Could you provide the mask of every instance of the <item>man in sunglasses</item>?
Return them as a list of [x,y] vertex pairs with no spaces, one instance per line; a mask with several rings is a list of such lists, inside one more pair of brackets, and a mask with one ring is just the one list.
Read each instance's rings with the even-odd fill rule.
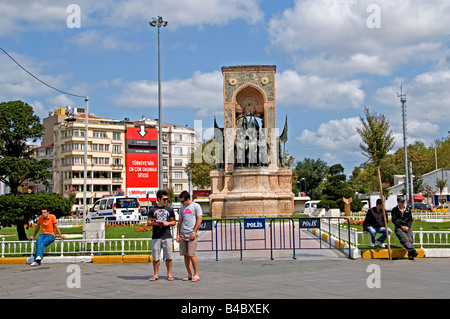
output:
[[161,251],[162,248],[167,270],[167,280],[172,281],[174,280],[172,273],[172,236],[170,227],[176,225],[175,215],[173,209],[167,206],[168,200],[168,194],[166,190],[158,190],[157,195],[157,203],[149,211],[147,225],[152,226],[153,231],[152,238],[152,251],[154,274],[149,280],[154,281],[158,280]]
[[200,281],[198,260],[196,256],[196,253],[198,238],[197,232],[202,222],[202,210],[199,204],[192,201],[191,202],[190,195],[187,191],[183,191],[179,196],[179,200],[183,206],[180,209],[176,241],[179,242],[180,254],[184,256],[185,266],[189,275],[182,280],[185,281],[190,281],[195,282]]

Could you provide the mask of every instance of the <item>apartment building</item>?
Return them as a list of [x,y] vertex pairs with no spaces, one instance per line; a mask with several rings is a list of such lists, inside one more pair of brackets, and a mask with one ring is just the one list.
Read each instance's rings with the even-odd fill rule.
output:
[[[198,137],[198,133],[193,129],[185,126],[176,125],[162,122],[162,155],[163,177],[163,188],[172,188],[176,197],[184,190],[189,190],[189,177],[185,170],[185,166],[189,163],[190,155],[196,146],[200,144]],[[135,123],[137,124],[143,124],[158,127],[158,121],[143,118]]]
[[[71,190],[76,190],[76,206],[83,206],[84,176],[85,119],[84,109],[67,107],[50,113],[43,121],[45,128],[41,146],[37,148],[36,155],[38,159],[47,158],[52,162],[53,179],[48,181],[48,185],[38,185],[36,190],[58,193],[67,195]],[[119,192],[126,193],[125,140],[126,128],[135,125],[144,124],[158,128],[157,121],[143,118],[132,123],[129,119],[117,120],[99,117],[89,113],[88,120],[87,175],[87,186],[86,191],[88,208],[92,205],[96,199]],[[173,188],[176,197],[184,190],[189,190],[189,178],[184,169],[189,160],[189,155],[194,149],[198,142],[198,134],[191,128],[166,123],[162,123],[163,183],[164,188]]]

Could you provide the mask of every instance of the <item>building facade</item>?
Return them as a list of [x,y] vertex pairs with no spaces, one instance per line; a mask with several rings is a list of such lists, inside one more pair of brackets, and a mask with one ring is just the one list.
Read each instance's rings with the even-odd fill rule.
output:
[[[37,148],[37,159],[45,158],[51,160],[52,180],[48,181],[47,185],[41,184],[36,186],[38,191],[59,193],[68,197],[69,192],[76,192],[76,207],[83,206],[84,182],[85,115],[83,109],[68,108],[51,112],[43,121],[45,128],[41,146]],[[157,121],[144,119],[132,123],[129,119],[117,120],[99,117],[89,114],[88,119],[87,182],[86,195],[88,208],[94,204],[95,200],[104,196],[119,193],[126,193],[125,134],[127,126],[143,123],[157,128]],[[165,123],[162,124],[163,181],[164,188],[172,188],[176,197],[184,190],[189,190],[189,177],[184,171],[185,167],[189,160],[189,155],[194,149],[198,142],[198,134],[191,128]]]

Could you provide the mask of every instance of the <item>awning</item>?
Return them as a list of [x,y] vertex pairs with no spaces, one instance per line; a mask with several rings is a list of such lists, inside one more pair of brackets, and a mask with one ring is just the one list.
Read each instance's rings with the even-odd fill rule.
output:
[[414,201],[421,201],[425,200],[424,196],[420,194],[414,194],[413,199],[414,197]]

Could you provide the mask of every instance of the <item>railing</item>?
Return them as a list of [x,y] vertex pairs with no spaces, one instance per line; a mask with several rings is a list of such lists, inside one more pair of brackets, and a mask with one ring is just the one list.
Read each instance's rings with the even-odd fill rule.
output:
[[[450,213],[438,213],[426,211],[413,211],[412,214],[414,219],[416,219],[426,221],[434,221],[432,220],[439,221],[450,220]],[[363,221],[365,218],[366,214],[364,213],[352,213],[349,217],[350,219],[359,221]],[[388,219],[392,218],[391,217],[390,212],[388,212]]]
[[[125,238],[122,234],[122,237],[118,239],[86,239],[56,240],[46,248],[46,255],[62,256],[67,255],[92,255],[117,253],[123,255],[127,253],[149,253],[151,250],[151,238]],[[6,241],[3,237],[1,244],[0,256],[3,257],[11,255],[15,256],[20,255],[33,255],[35,247],[35,241]]]
[[[309,219],[297,218],[265,218],[263,227],[257,230],[246,227],[248,219],[214,220],[209,220],[208,230],[200,230],[199,250],[210,251],[215,251],[217,260],[219,251],[239,251],[242,260],[242,250],[270,250],[270,257],[273,258],[273,250],[291,250],[295,260],[296,249],[305,249],[309,246],[313,248],[335,248],[324,244],[320,240],[309,238],[302,231],[305,227],[301,227],[301,222]],[[151,238],[127,238],[123,237],[116,239],[56,239],[46,250],[46,255],[60,256],[73,255],[120,254],[151,253]],[[370,235],[352,228],[348,228],[342,221],[349,221],[345,218],[324,217],[320,218],[320,230],[355,248],[370,244]],[[450,246],[450,231],[424,231],[421,227],[420,231],[413,231],[415,245],[422,247],[435,247]],[[35,241],[7,241],[3,238],[0,243],[0,257],[11,256],[32,256],[35,248]],[[390,236],[390,244],[401,245],[393,232]],[[314,241],[314,245],[308,245]],[[175,240],[173,246],[177,246]]]
[[[321,230],[335,237],[340,236],[346,241],[346,233],[349,229],[350,238],[350,242],[352,246],[357,248],[364,245],[369,245],[371,241],[371,237],[369,233],[365,234],[363,231],[359,231],[354,228],[349,228],[345,225],[333,223],[329,225],[326,223],[321,223]],[[450,246],[450,231],[423,231],[423,227],[417,231],[413,231],[414,244],[423,248],[424,246],[428,247],[439,246]],[[392,232],[390,236],[390,243],[394,245],[401,245],[396,235]]]

